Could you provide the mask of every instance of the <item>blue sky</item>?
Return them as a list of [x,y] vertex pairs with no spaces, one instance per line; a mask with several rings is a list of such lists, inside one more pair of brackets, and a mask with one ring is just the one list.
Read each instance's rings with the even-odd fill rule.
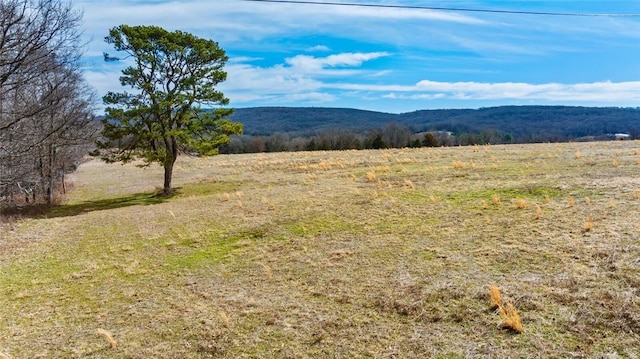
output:
[[[425,109],[456,108],[475,108],[502,105],[566,105],[640,107],[640,17],[576,17],[411,9],[252,2],[240,0],[187,1],[140,0],[136,1],[102,0],[76,0],[73,4],[84,12],[84,34],[88,45],[83,61],[86,78],[101,98],[107,91],[122,91],[118,78],[127,61],[106,63],[101,60],[103,51],[118,56],[103,40],[109,28],[119,25],[157,25],[171,31],[180,30],[217,41],[231,58],[225,67],[229,79],[218,87],[230,98],[232,107],[281,106],[347,107],[396,113]],[[332,2],[548,12],[640,14],[640,0],[565,1],[327,0]]]

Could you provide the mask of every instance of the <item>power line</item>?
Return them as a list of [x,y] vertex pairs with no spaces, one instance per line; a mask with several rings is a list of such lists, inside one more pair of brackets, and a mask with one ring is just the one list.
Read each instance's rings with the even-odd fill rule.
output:
[[242,0],[244,1],[270,3],[286,3],[295,4],[318,5],[340,6],[363,7],[388,8],[429,10],[467,12],[490,13],[512,14],[531,15],[558,16],[591,17],[640,17],[640,14],[606,13],[580,13],[558,12],[544,12],[528,11],[506,10],[479,9],[471,8],[439,7],[426,6],[404,5],[373,4],[347,3],[339,3],[323,1],[284,0]]

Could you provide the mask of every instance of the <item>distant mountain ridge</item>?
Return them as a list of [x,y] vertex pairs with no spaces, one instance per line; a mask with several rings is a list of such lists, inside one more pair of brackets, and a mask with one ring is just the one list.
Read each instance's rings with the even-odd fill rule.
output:
[[564,140],[590,136],[598,136],[614,133],[630,133],[636,137],[640,132],[640,108],[557,106],[502,106],[476,109],[457,109],[423,110],[398,114],[343,108],[303,107],[269,107],[237,108],[231,119],[245,124],[245,134],[252,136],[266,136],[276,133],[282,133],[294,136],[310,136],[333,130],[343,130],[363,134],[390,124],[404,125],[414,132],[434,130],[444,130],[459,133],[480,133],[484,131],[496,131],[510,134],[520,141],[540,139],[547,140]]

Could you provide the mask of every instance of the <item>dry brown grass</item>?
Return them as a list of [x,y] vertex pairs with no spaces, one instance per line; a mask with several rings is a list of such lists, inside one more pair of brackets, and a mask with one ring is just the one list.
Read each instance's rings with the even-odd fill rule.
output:
[[106,339],[109,344],[110,348],[114,349],[115,348],[117,347],[117,341],[113,338],[112,334],[105,330],[106,329],[99,328],[96,330],[96,334]]
[[543,212],[541,207],[537,204],[536,203],[536,208],[535,219],[540,219],[542,216]]
[[453,161],[452,166],[453,164],[453,168],[458,169],[463,169],[467,167],[467,165],[466,163],[462,161],[456,160],[457,161]]
[[585,221],[583,230],[586,232],[590,232],[593,228],[593,220],[590,218]]
[[493,309],[497,310],[498,313],[502,319],[501,323],[498,325],[502,328],[511,330],[517,333],[521,333],[524,331],[519,314],[515,307],[507,300],[503,300],[499,288],[495,285],[490,285],[490,296]]
[[[490,147],[490,154],[471,147],[218,156],[209,159],[179,158],[175,176],[178,193],[169,199],[151,195],[162,178],[161,169],[86,162],[74,176],[75,186],[67,205],[46,214],[13,222],[0,236],[0,352],[14,358],[336,358],[464,358],[567,358],[634,357],[640,350],[640,268],[639,221],[635,218],[640,208],[633,189],[640,188],[636,166],[630,166],[636,142],[545,144]],[[486,283],[499,283],[504,292],[499,295],[505,318],[489,309]],[[532,221],[533,210],[515,210],[511,202],[519,198],[541,206],[545,213]],[[517,328],[513,313],[519,313],[525,332],[517,336],[495,327],[498,321]],[[119,342],[113,349],[93,328],[107,328]],[[578,150],[591,161],[571,159]],[[453,169],[454,160],[473,165]],[[585,231],[585,219],[593,219],[593,229]],[[567,207],[568,196],[576,198],[574,206]],[[495,196],[508,205],[493,205]],[[366,176],[371,170],[377,175],[372,182]],[[622,165],[610,166],[614,156]]]
[[511,330],[518,333],[522,333],[524,330],[517,310],[511,303],[507,301],[503,306],[499,307],[499,313],[502,319],[500,326],[503,328]]
[[530,208],[530,203],[527,199],[523,198],[518,198],[514,199],[514,204],[517,210],[518,209],[526,209]]
[[416,189],[414,184],[411,180],[407,179],[404,180],[404,185],[405,189],[412,190]]
[[368,181],[371,182],[375,182],[377,177],[374,171],[368,171],[366,175]]
[[231,323],[229,318],[227,314],[223,311],[219,311],[218,313],[218,317],[219,317],[224,327],[229,328],[231,327]]
[[498,287],[494,284],[489,286],[491,303],[492,303],[492,309],[496,310],[497,309],[502,306],[502,299],[500,291]]

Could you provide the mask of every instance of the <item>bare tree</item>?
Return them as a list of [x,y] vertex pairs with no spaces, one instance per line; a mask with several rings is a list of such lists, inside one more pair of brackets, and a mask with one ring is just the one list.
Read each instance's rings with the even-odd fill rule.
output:
[[32,139],[34,143],[33,152],[37,160],[36,167],[39,180],[38,192],[44,196],[48,205],[53,203],[55,187],[64,189],[64,174],[74,167],[88,151],[87,146],[94,137],[97,131],[97,124],[92,113],[93,93],[84,83],[78,72],[68,69],[63,69],[59,71],[50,73],[43,77],[38,85],[41,90],[42,102],[46,102],[46,109],[40,116],[32,118],[33,133],[40,134],[40,139],[37,135]]
[[409,144],[411,136],[410,130],[405,126],[394,124],[389,124],[384,126],[381,134],[383,142],[390,148],[400,148],[407,147]]
[[[45,73],[77,63],[81,53],[79,48],[80,40],[79,28],[82,17],[81,13],[73,9],[71,2],[60,0],[40,0],[36,1],[24,0],[3,0],[0,4],[0,100],[4,101],[26,84],[36,80]],[[21,120],[36,115],[40,112],[45,110],[45,104],[33,103],[28,107],[19,108],[12,106],[0,105],[0,130],[6,130]]]
[[81,53],[79,28],[82,17],[69,1],[57,0],[3,0],[0,4],[0,202],[17,200],[24,194],[24,201],[30,202],[35,201],[37,196],[49,203],[53,202],[54,188],[63,186],[64,173],[75,167],[82,156],[80,148],[93,141],[94,125],[92,111],[93,91],[89,90],[81,76],[79,61]]

